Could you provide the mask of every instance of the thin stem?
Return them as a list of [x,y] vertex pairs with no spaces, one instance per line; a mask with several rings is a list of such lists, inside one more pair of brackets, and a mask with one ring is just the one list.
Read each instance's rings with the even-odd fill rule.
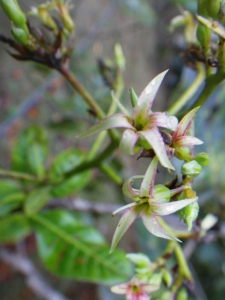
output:
[[210,76],[206,79],[205,87],[203,89],[201,93],[194,103],[190,109],[190,110],[196,107],[203,105],[208,98],[216,87],[223,81],[225,77],[225,73],[223,72],[219,72],[216,74],[214,74]]
[[187,262],[184,255],[182,250],[178,243],[175,243],[174,253],[176,257],[179,267],[179,271],[183,276],[185,278],[192,283],[193,281],[191,273],[187,264]]
[[[185,257],[181,248],[178,243],[179,242],[173,241],[174,245],[174,253],[176,257],[179,267],[179,271],[183,276],[185,278],[191,282],[192,283],[193,281],[190,270],[189,270]],[[174,232],[169,225],[164,222],[161,218],[158,218],[158,220],[160,223],[160,225],[164,228],[170,233],[174,235]]]
[[177,114],[194,95],[196,93],[203,82],[205,78],[205,72],[204,65],[201,63],[196,63],[197,74],[193,82],[192,83],[184,92],[180,97],[167,111],[169,114],[173,115]]
[[86,102],[90,108],[94,111],[96,115],[99,119],[103,119],[105,117],[105,113],[104,112],[101,108],[96,102],[89,92],[80,84],[72,72],[68,69],[63,66],[60,66],[60,67],[58,70],[67,80],[71,85],[82,97]]
[[120,185],[122,185],[122,180],[120,176],[107,164],[105,163],[103,164],[101,164],[99,168],[100,168],[100,170],[106,174],[109,178],[117,184]]
[[36,182],[40,181],[40,179],[38,177],[24,173],[12,171],[0,169],[0,177],[2,178],[6,178],[10,179],[19,180],[29,181]]
[[170,258],[174,251],[175,245],[176,244],[172,241],[168,241],[167,247],[166,248],[163,254],[152,263],[150,267],[151,271],[153,272],[159,268],[163,267],[168,259]]
[[221,38],[219,38],[218,55],[218,70],[216,74],[213,74],[209,76],[206,80],[206,83],[204,88],[199,96],[195,102],[192,106],[191,109],[196,108],[194,107],[201,106],[206,101],[213,91],[225,78],[225,61],[224,44],[224,40]]

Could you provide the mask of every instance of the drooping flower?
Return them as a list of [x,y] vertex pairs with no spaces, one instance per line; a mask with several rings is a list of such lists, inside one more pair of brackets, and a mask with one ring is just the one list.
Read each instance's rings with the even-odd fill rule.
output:
[[167,156],[164,141],[157,127],[162,127],[172,131],[176,129],[178,123],[177,118],[173,116],[169,116],[165,113],[159,112],[152,112],[151,109],[155,96],[167,71],[164,71],[154,78],[147,86],[141,94],[134,105],[132,117],[117,99],[114,98],[120,108],[123,112],[123,114],[115,114],[105,118],[93,126],[84,133],[77,137],[84,137],[112,128],[126,128],[121,139],[120,146],[121,151],[127,154],[133,155],[135,152],[135,146],[141,146],[148,149],[152,148],[163,166],[167,168],[174,169]]
[[126,300],[150,300],[150,298],[148,295],[148,294],[157,290],[158,290],[159,286],[155,284],[151,284],[143,283],[137,278],[135,277],[129,282],[113,286],[110,290],[114,293],[117,294],[125,294],[126,296]]
[[[167,239],[178,240],[171,233],[161,226],[158,217],[171,214],[196,201],[197,201],[198,197],[170,202],[171,197],[176,194],[176,190],[170,190],[166,187],[160,184],[154,186],[154,182],[157,169],[158,159],[156,155],[147,169],[145,176],[136,176],[132,177],[125,182],[123,186],[123,193],[135,202],[124,206],[115,211],[113,215],[122,210],[126,209],[119,222],[113,237],[111,248],[111,252],[112,252],[121,238],[133,222],[134,222],[140,214],[144,225],[149,232],[158,237]],[[133,180],[137,178],[143,178],[141,185],[139,190],[132,187]]]

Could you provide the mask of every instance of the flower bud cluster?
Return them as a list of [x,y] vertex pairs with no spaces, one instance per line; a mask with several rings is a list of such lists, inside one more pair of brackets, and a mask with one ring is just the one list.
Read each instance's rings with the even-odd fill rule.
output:
[[16,41],[17,41],[23,45],[27,45],[29,40],[29,33],[26,22],[26,17],[25,15],[19,6],[17,0],[0,0],[0,5],[3,10],[7,16],[11,21],[11,30],[14,37]]

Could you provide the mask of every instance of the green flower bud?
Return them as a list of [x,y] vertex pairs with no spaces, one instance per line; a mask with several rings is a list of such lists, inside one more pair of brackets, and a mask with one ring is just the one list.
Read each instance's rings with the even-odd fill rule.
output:
[[183,164],[182,167],[181,171],[183,175],[187,175],[191,177],[195,177],[199,175],[202,169],[201,165],[196,161],[194,160],[191,161]]
[[145,255],[141,253],[136,253],[138,254],[132,253],[128,254],[125,256],[139,268],[144,268],[148,267],[151,262],[150,262],[149,258]]
[[189,147],[179,147],[181,148],[177,148],[175,151],[175,157],[179,159],[180,160],[190,161],[192,158],[191,152]]
[[196,220],[197,216],[198,216],[199,208],[198,202],[195,202],[188,205],[182,209],[178,211],[178,216],[179,214],[180,219],[185,220],[183,221],[187,224],[188,230],[191,230],[193,221]]
[[60,18],[64,26],[64,28],[70,32],[70,31],[74,30],[75,26],[75,25],[68,11],[68,7],[62,2],[64,1],[57,0],[57,7]]
[[156,273],[152,275],[149,281],[149,284],[152,284],[160,286],[162,281],[162,274],[160,273]]
[[209,155],[206,153],[202,152],[202,153],[197,154],[194,159],[196,161],[203,167],[207,166],[209,162]]
[[173,279],[172,275],[171,274],[167,269],[163,269],[162,272],[162,278],[167,287],[170,287],[172,283]]
[[167,203],[170,199],[171,197],[171,190],[163,185],[161,184],[159,184],[154,186],[153,191],[154,197],[157,202],[165,202],[166,199]]
[[197,0],[198,4],[197,8],[197,12],[199,15],[207,17],[208,15],[206,6],[207,6],[206,2],[207,4],[208,0]]
[[198,40],[202,47],[203,47],[207,48],[210,42],[210,29],[204,25],[203,24],[199,24],[197,28],[196,35]]
[[23,45],[27,45],[29,40],[29,36],[28,36],[27,32],[26,32],[21,28],[17,28],[19,27],[14,26],[13,22],[11,25],[11,31],[16,41]]
[[38,8],[34,7],[32,9],[30,13],[31,14],[35,16],[41,20],[43,24],[51,29],[55,32],[59,31],[58,30],[57,26],[55,22],[49,13],[45,5],[40,5]]
[[206,7],[206,9],[208,16],[214,19],[216,19],[218,15],[220,8],[220,0],[207,0],[205,5]]
[[183,26],[181,25],[185,25],[186,21],[186,19],[184,15],[179,15],[175,17],[170,21],[169,29],[172,33],[177,27]]
[[130,88],[129,90],[131,102],[133,109],[135,107],[138,99],[138,97],[135,92],[133,88]]
[[161,300],[170,300],[172,295],[173,294],[169,291],[166,291],[162,293],[158,299]]
[[117,43],[114,48],[114,59],[116,63],[117,66],[122,70],[126,69],[125,68],[126,61],[125,59],[121,45]]
[[23,27],[24,24],[26,24],[26,17],[25,15],[20,8],[17,2],[17,0],[0,0],[0,5],[9,19],[16,25],[20,27]]
[[176,300],[188,300],[188,294],[185,288],[181,288],[178,292],[176,296]]

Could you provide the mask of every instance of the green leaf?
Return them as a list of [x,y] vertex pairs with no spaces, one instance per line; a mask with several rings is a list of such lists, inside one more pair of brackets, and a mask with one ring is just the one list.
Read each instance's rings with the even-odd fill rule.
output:
[[21,239],[25,237],[29,234],[31,230],[30,225],[24,214],[20,213],[16,213],[16,214],[11,215],[1,219],[0,226],[0,243],[14,243]]
[[14,209],[18,208],[24,200],[25,198],[25,194],[21,192],[17,185],[13,182],[9,181],[0,181],[0,217],[4,216],[10,212]]
[[94,229],[88,226],[85,226],[75,219],[74,215],[66,211],[60,210],[55,211],[48,211],[31,217],[32,222],[36,230],[37,238],[37,243],[39,254],[46,268],[56,275],[68,278],[94,282],[99,282],[107,284],[113,284],[116,282],[126,280],[130,273],[130,265],[123,252],[119,250],[115,250],[113,254],[109,254],[109,248],[100,234]]
[[57,156],[52,163],[49,172],[49,177],[57,183],[52,186],[51,195],[55,197],[62,197],[68,195],[77,191],[81,189],[89,182],[90,176],[90,172],[86,171],[76,174],[69,178],[62,181],[62,179],[65,173],[70,171],[83,162],[85,158],[83,152],[77,149],[68,149]]
[[36,213],[40,211],[45,204],[47,203],[49,196],[49,187],[41,187],[43,188],[39,188],[32,190],[32,191],[28,196],[26,200],[24,209],[25,209],[26,214],[31,215]]
[[36,175],[40,178],[43,178],[45,173],[45,169],[44,165],[47,154],[47,139],[45,131],[41,128],[35,125],[32,125],[21,133],[17,141],[12,150],[12,155],[11,159],[12,169],[18,171],[28,171]]

